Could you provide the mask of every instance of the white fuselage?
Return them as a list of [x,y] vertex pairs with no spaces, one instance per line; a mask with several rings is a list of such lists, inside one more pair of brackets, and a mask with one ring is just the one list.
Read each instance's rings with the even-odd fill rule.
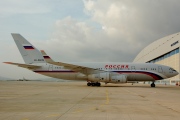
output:
[[98,79],[90,80],[90,76],[89,78],[88,74],[94,75],[104,73],[110,73],[111,77],[113,75],[122,75],[126,76],[127,81],[151,81],[160,80],[172,77],[178,74],[179,73],[172,68],[167,66],[149,63],[70,63],[73,64],[83,66],[91,68],[94,68],[94,70],[88,70],[90,71],[84,70],[80,71],[82,72],[77,72],[74,70],[67,69],[62,66],[58,66],[46,63],[45,64],[41,64],[42,67],[39,69],[33,70],[34,72],[48,76],[56,78],[64,79],[69,80],[81,80],[94,81],[110,83],[115,83],[119,81],[114,81],[110,79]]
[[9,62],[5,62],[3,63],[9,64],[16,65],[20,67],[26,68],[40,74],[56,78],[64,79],[69,80],[84,80],[88,81],[87,85],[90,86],[100,86],[100,82],[111,83],[123,83],[139,81],[152,81],[151,87],[155,87],[154,81],[159,80],[166,79],[174,76],[178,74],[178,72],[172,68],[167,66],[155,64],[147,63],[93,63],[72,63],[60,62],[56,62],[49,57],[44,51],[40,51],[22,36],[20,34],[16,33],[12,33],[12,36],[24,60],[25,64],[19,63]]

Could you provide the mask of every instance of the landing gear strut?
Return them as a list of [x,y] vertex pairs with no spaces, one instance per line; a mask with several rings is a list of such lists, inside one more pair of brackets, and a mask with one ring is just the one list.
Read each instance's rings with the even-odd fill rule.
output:
[[87,86],[101,86],[101,83],[97,82],[89,82],[88,81]]
[[153,82],[152,81],[151,87],[155,87],[155,83]]

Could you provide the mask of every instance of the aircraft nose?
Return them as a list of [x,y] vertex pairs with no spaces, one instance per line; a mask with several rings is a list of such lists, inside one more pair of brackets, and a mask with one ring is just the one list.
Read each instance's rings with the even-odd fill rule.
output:
[[172,68],[168,69],[171,71],[168,71],[172,74],[169,76],[173,77],[179,74],[180,73],[176,70]]
[[179,74],[179,72],[175,70],[173,72],[173,76],[175,76]]
[[180,73],[176,71],[175,74],[175,76],[179,74]]

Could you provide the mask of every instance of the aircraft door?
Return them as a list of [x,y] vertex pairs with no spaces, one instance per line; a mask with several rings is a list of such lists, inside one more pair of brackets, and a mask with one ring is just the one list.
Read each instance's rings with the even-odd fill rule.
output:
[[131,72],[136,72],[135,69],[136,71],[135,67],[136,66],[131,66]]
[[52,71],[53,69],[53,65],[49,65],[49,71]]
[[130,77],[131,75],[130,79],[134,81],[136,78],[136,70],[135,66],[131,66],[131,73]]
[[161,66],[158,66],[158,72],[161,73],[163,72],[163,70]]

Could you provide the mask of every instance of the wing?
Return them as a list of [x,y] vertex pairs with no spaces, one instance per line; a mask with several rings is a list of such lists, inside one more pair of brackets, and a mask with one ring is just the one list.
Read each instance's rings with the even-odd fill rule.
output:
[[41,66],[34,65],[24,64],[17,63],[9,62],[3,62],[7,64],[18,65],[16,66],[26,68],[31,70],[34,69],[40,68]]
[[101,70],[93,68],[82,66],[72,64],[60,62],[48,62],[48,63],[59,66],[64,66],[64,68],[74,70],[72,71],[80,72],[86,74],[91,74],[96,71],[102,71],[102,72],[105,70]]

